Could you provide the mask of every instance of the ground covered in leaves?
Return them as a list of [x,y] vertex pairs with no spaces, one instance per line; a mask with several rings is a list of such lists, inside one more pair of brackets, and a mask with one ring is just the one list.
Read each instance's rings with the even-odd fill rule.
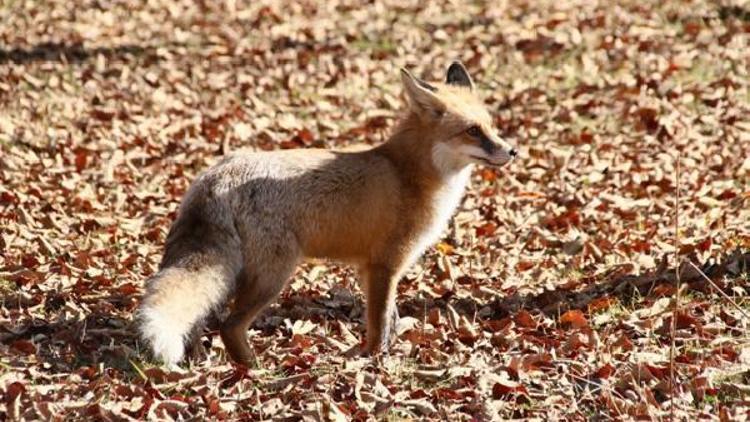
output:
[[[717,418],[725,420],[746,417],[750,404],[749,267],[750,229],[750,7],[728,1],[596,2],[585,0],[471,2],[249,1],[51,1],[1,0],[0,15],[0,419],[104,418],[329,419],[412,419],[489,420],[495,418]],[[231,366],[215,331],[204,335],[210,356],[177,372],[155,366],[133,336],[132,317],[146,277],[156,270],[165,236],[183,193],[197,173],[234,148],[304,148],[375,144],[384,140],[402,108],[398,68],[405,65],[426,79],[442,79],[447,64],[459,57],[476,79],[503,137],[519,146],[520,158],[503,170],[476,169],[471,187],[444,237],[399,284],[399,333],[390,355],[377,361],[345,355],[363,336],[361,295],[352,271],[317,262],[300,269],[278,302],[257,320],[250,334],[258,361],[250,369]]]

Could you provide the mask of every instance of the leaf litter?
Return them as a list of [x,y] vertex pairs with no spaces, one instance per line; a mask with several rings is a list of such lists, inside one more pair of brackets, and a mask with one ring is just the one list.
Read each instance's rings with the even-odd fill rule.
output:
[[[0,3],[0,277],[0,417],[7,419],[293,419],[297,420],[582,418],[704,418],[730,420],[746,417],[750,400],[747,301],[750,260],[750,55],[750,11],[740,1],[592,2],[579,0],[524,2],[249,2],[100,2],[71,11],[68,1]],[[377,360],[354,357],[364,330],[361,295],[351,270],[320,262],[302,267],[280,299],[257,320],[250,333],[257,360],[250,368],[230,365],[214,328],[200,339],[209,347],[207,357],[177,371],[154,366],[133,334],[132,319],[145,278],[156,270],[166,232],[190,180],[222,155],[236,148],[274,149],[373,145],[385,139],[402,105],[397,69],[404,65],[427,79],[440,79],[446,63],[461,58],[484,93],[500,134],[519,147],[520,158],[504,170],[476,169],[471,187],[445,235],[400,283],[398,300],[401,319],[390,355]],[[671,388],[668,354],[672,318],[676,318],[676,378]],[[681,159],[680,202],[676,204],[676,156]],[[674,312],[677,275],[683,286],[678,312]],[[675,244],[673,217],[679,212],[679,244]]]

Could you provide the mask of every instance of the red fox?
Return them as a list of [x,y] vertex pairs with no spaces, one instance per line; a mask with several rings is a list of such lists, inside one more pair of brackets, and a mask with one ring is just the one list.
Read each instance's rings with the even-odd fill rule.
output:
[[445,83],[428,83],[401,69],[401,79],[409,103],[408,112],[385,143],[370,149],[355,152],[308,149],[265,152],[236,151],[199,176],[186,193],[166,241],[165,253],[158,272],[149,279],[137,317],[141,336],[155,357],[172,366],[179,363],[207,317],[229,307],[229,314],[220,324],[220,334],[228,354],[236,362],[247,363],[253,355],[246,333],[255,317],[282,291],[302,258],[328,258],[358,267],[366,302],[366,334],[365,353],[378,353],[387,348],[393,322],[397,317],[395,302],[396,285],[403,273],[438,238],[461,199],[474,163],[500,167],[515,157],[517,151],[494,133],[491,116],[475,92],[471,77],[459,61],[449,66]]

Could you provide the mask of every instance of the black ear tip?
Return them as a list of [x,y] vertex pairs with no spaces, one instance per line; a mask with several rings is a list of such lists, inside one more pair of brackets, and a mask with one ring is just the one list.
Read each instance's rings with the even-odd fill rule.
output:
[[447,71],[446,80],[447,84],[466,87],[472,89],[473,87],[473,83],[469,75],[467,70],[461,62],[457,60],[452,62]]

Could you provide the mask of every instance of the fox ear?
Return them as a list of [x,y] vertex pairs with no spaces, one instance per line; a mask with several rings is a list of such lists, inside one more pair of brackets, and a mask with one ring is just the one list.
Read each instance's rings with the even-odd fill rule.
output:
[[449,67],[447,71],[446,84],[465,87],[471,90],[475,88],[472,80],[466,69],[463,64],[459,61],[454,61]]
[[445,110],[445,106],[435,94],[437,88],[415,77],[408,71],[404,68],[401,68],[401,79],[408,97],[411,105],[414,110],[423,115],[431,117],[441,117]]

